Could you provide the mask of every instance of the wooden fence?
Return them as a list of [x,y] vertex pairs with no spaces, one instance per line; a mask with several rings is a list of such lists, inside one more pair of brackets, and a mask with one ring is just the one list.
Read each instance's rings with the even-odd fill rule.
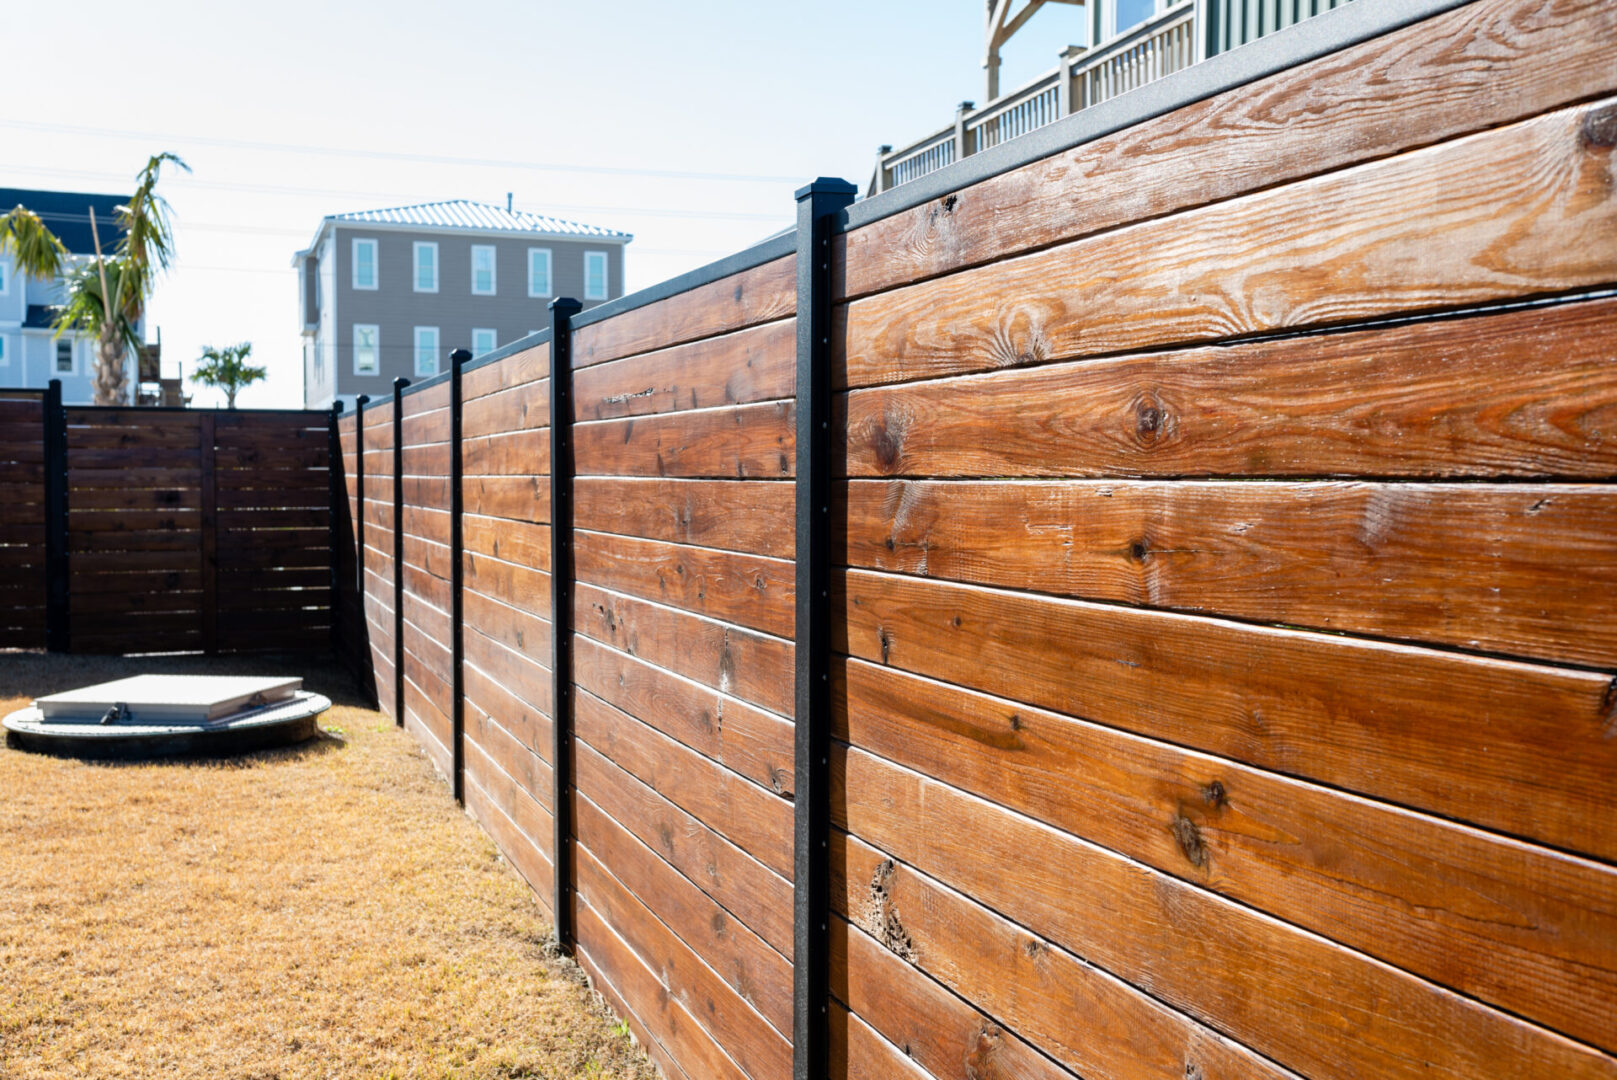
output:
[[[411,728],[563,928],[563,941],[669,1077],[1200,1078],[1617,1077],[1617,492],[1616,9],[1607,3],[1477,0],[1270,73],[908,204],[901,190],[843,211],[824,253],[805,230],[664,287],[572,317],[487,359],[340,421],[345,455],[363,468],[365,645],[384,706]],[[799,438],[830,439],[828,596],[799,596]],[[835,392],[824,436],[798,421],[812,398],[795,373],[824,347]],[[829,782],[827,847],[805,850],[803,778]],[[830,659],[793,643],[814,605],[830,613]],[[831,687],[826,716],[802,715],[794,703],[815,678]],[[805,908],[804,865],[829,874],[828,904]],[[793,987],[810,965],[824,965],[828,996]],[[817,723],[832,737],[822,763],[802,749]],[[812,283],[820,256],[829,258],[829,296]],[[828,304],[824,337],[798,330]]]
[[62,408],[59,394],[5,391],[0,399],[0,486],[8,513],[0,538],[6,616],[0,634],[9,647],[43,647],[89,653],[332,649],[333,534],[330,413],[301,411]]

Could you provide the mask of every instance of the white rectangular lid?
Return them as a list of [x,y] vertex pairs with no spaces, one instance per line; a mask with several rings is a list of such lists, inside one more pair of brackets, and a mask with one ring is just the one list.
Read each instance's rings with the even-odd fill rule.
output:
[[127,706],[129,713],[124,722],[145,723],[204,722],[251,707],[287,699],[301,689],[301,677],[181,675],[141,675],[38,698],[35,703],[45,720],[75,720],[98,721],[115,705]]

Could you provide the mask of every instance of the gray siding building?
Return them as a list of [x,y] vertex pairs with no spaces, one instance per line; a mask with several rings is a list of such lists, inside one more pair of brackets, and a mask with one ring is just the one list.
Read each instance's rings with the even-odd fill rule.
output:
[[631,235],[499,206],[458,200],[325,217],[310,246],[293,257],[299,280],[306,407],[325,408],[338,398],[349,408],[359,393],[378,399],[390,393],[394,378],[424,379],[445,369],[450,351],[464,346],[479,356],[548,326],[550,301],[560,296],[576,297],[588,308],[623,294],[623,253]]

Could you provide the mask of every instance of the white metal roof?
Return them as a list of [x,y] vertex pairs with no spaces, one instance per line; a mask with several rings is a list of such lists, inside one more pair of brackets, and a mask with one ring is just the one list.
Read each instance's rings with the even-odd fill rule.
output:
[[419,204],[400,207],[329,215],[328,220],[347,223],[365,223],[417,227],[502,231],[623,240],[631,239],[630,234],[520,210],[508,210],[501,206],[462,199]]

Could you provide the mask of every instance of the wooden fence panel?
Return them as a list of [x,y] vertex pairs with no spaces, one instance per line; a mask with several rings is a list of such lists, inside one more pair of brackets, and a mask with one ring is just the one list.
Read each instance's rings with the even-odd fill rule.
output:
[[[1617,1077],[1617,740],[1612,740],[1617,654],[1617,204],[1609,177],[1617,129],[1616,8],[1596,1],[1478,0],[842,233],[832,242],[835,487],[830,999],[831,1075],[984,1078]],[[669,1077],[782,1078],[792,1071],[796,260],[788,255],[579,325],[573,333],[573,559],[571,788],[552,773],[550,351],[541,345],[465,372],[462,415],[465,788],[469,807],[545,902],[568,864],[578,961]],[[405,701],[399,711],[447,770],[452,651],[447,386],[405,397],[403,520],[393,521],[389,407],[367,410],[365,607],[378,686],[392,686],[392,529],[404,531]],[[139,485],[104,485],[82,513],[145,523],[195,512],[186,440],[151,436]],[[163,573],[174,549],[158,534],[118,548],[119,573]],[[80,449],[86,484],[120,445],[105,435]],[[550,850],[556,807],[571,810],[573,855]],[[314,540],[313,526],[286,517],[284,551]]]
[[[992,179],[842,238],[845,303],[837,331],[844,469],[833,799],[837,826],[833,995],[939,1080],[988,1075],[1476,1076],[1617,1076],[1617,847],[1606,841],[1617,763],[1610,739],[1614,656],[1617,306],[1598,292],[1617,283],[1608,169],[1617,80],[1581,35],[1617,31],[1610,6],[1482,1],[1379,40]],[[1486,52],[1489,83],[1506,89],[1478,113],[1402,105],[1457,96],[1471,77],[1452,58]],[[1402,107],[1385,119],[1333,90],[1368,82]],[[1577,289],[1597,298],[1506,306]],[[1497,305],[1438,321],[1436,309]]]
[[402,713],[406,727],[417,735],[435,766],[446,776],[453,771],[451,577],[449,540],[450,476],[450,386],[445,380],[403,396],[399,436],[402,440],[402,518],[397,527],[403,531],[403,637],[404,697]]
[[365,561],[364,624],[368,646],[369,661],[379,706],[402,724],[401,704],[395,700],[396,676],[394,528],[394,406],[390,399],[368,405],[364,412],[365,522]]
[[[790,259],[717,282],[575,332],[575,648],[579,953],[604,974],[662,1055],[680,1062],[688,1074],[785,1078],[791,1070],[792,680],[792,493],[794,322]],[[667,985],[667,1001],[650,991]]]
[[549,558],[549,346],[544,344],[464,374],[462,415],[465,734],[465,802],[528,882],[548,913],[554,894],[553,816],[555,795],[551,763],[552,677],[548,661],[551,640]]
[[46,600],[46,541],[44,403],[41,391],[0,390],[0,504],[6,509],[0,524],[0,648],[39,648],[45,644]]

